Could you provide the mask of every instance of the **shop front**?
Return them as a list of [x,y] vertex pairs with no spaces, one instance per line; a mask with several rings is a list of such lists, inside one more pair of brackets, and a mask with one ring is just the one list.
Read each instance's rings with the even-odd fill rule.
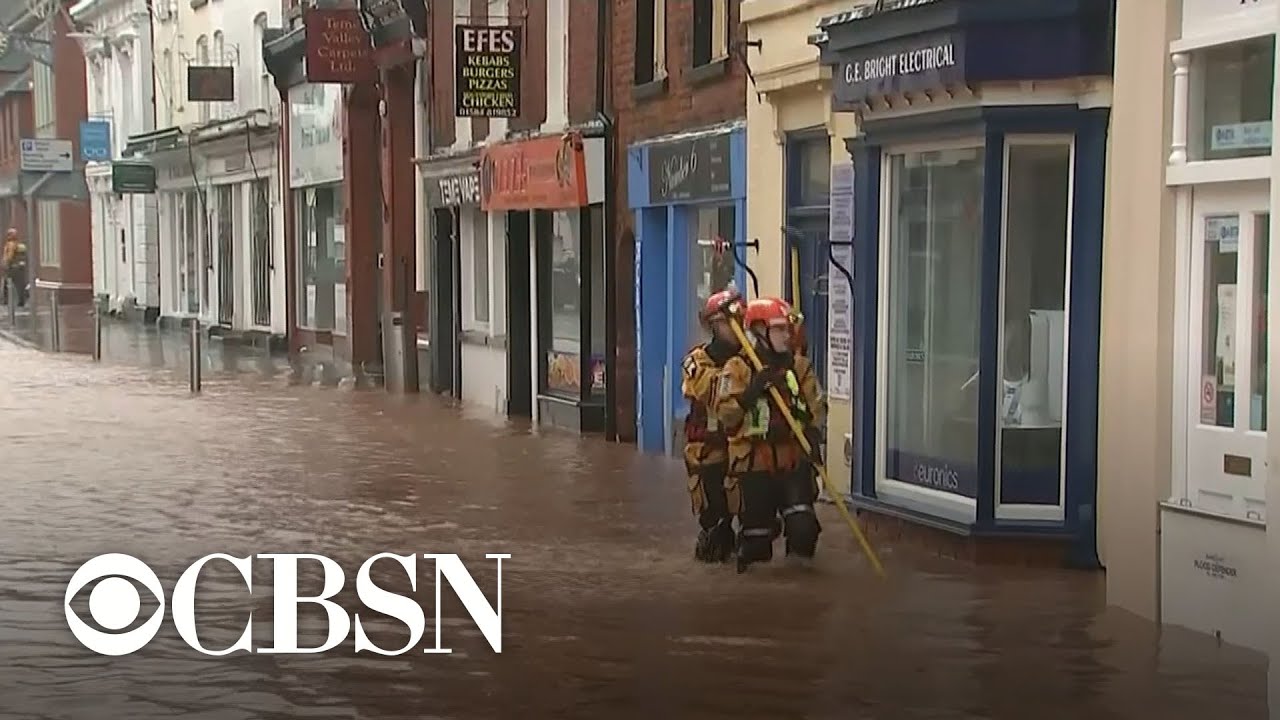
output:
[[1277,2],[1270,0],[1246,4],[1185,0],[1179,30],[1169,48],[1172,72],[1171,134],[1165,178],[1174,201],[1174,255],[1173,430],[1170,493],[1160,507],[1160,605],[1164,621],[1219,635],[1225,641],[1266,650],[1269,617],[1267,537],[1269,319],[1272,213],[1278,198],[1273,187],[1273,122]]
[[634,214],[636,253],[636,309],[638,380],[638,439],[641,450],[670,453],[683,445],[676,436],[682,429],[688,406],[680,391],[682,359],[691,347],[706,340],[698,317],[708,297],[732,284],[745,294],[755,290],[745,286],[744,266],[752,260],[746,246],[746,136],[742,122],[633,144],[628,150],[629,205]]
[[428,276],[424,285],[428,296],[430,339],[420,338],[419,367],[431,391],[470,401],[497,402],[506,395],[506,360],[504,324],[495,311],[493,273],[494,239],[501,240],[502,233],[490,233],[490,215],[482,211],[479,176],[479,151],[425,161],[421,166],[426,212],[426,245],[418,250],[425,256]]
[[508,319],[503,345],[507,359],[505,408],[510,416],[530,417],[537,423],[585,433],[604,432],[606,416],[605,327],[605,297],[608,290],[604,250],[603,139],[571,132],[487,145],[483,148],[480,171],[481,208],[490,215],[490,240],[505,237],[505,262],[489,266],[505,268],[503,305]]
[[1097,400],[1102,227],[1111,63],[1111,7],[1105,0],[1062,2],[935,0],[924,3],[896,3],[879,11],[867,6],[825,19],[819,27],[823,62],[833,66],[832,110],[856,114],[861,133],[846,140],[854,165],[854,447],[851,486],[858,505],[873,511],[975,537],[1035,537],[1060,541],[1066,562],[1097,567],[1095,531]]

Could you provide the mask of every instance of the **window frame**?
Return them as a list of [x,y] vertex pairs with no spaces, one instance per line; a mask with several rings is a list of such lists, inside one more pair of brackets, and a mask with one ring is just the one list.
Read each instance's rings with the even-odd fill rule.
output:
[[[494,313],[492,245],[488,214],[476,208],[463,208],[459,211],[462,260],[468,282],[464,284],[468,291],[462,294],[462,331],[475,332],[492,335]],[[487,307],[485,317],[481,318],[477,312],[476,301],[481,293],[485,299]],[[482,228],[485,250],[482,264],[477,253]],[[477,275],[482,266],[484,270],[484,285],[482,293],[477,280]]]
[[[729,0],[693,0],[692,9],[694,15],[693,26],[693,40],[690,45],[690,63],[692,68],[697,68],[716,64],[727,60],[729,56],[731,30]],[[705,56],[701,55],[705,46]]]
[[987,144],[986,137],[979,135],[970,135],[946,141],[916,142],[887,145],[881,149],[879,193],[878,254],[883,260],[877,264],[878,284],[876,342],[876,362],[875,435],[873,453],[873,481],[876,495],[892,502],[916,509],[928,508],[930,513],[958,522],[972,524],[977,521],[977,499],[887,478],[888,402],[887,384],[889,376],[889,327],[893,288],[891,284],[893,265],[891,260],[893,230],[893,157],[897,155],[926,152],[975,149],[985,155]]
[[1065,518],[1067,467],[1067,441],[1069,434],[1069,404],[1070,386],[1068,372],[1070,353],[1071,295],[1075,197],[1074,192],[1078,158],[1077,144],[1074,136],[1067,133],[1036,133],[1032,134],[1008,134],[1004,136],[1001,163],[1000,268],[997,292],[998,336],[996,346],[996,404],[1000,407],[1005,369],[1005,313],[1009,210],[1008,194],[1011,152],[1014,147],[1067,145],[1069,149],[1069,163],[1067,187],[1063,305],[1062,377],[1061,398],[1062,417],[1060,424],[1058,482],[1058,501],[1057,505],[1002,503],[1003,459],[1003,419],[998,411],[996,417],[994,454],[995,494],[993,499],[996,519],[1002,520],[1063,522]]
[[667,18],[667,0],[635,0],[634,62],[633,85],[642,86],[663,81],[668,77],[666,32]]

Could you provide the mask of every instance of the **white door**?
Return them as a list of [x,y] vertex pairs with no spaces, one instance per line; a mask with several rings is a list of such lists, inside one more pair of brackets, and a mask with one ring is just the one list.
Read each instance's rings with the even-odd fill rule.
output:
[[1187,316],[1186,394],[1188,423],[1187,454],[1187,499],[1200,510],[1265,520],[1266,394],[1266,349],[1269,225],[1269,200],[1267,183],[1234,183],[1193,189]]

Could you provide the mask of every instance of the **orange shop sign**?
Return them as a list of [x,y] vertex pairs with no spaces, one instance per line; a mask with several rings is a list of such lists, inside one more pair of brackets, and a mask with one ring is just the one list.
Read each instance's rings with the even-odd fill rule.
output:
[[313,8],[304,11],[305,41],[305,60],[306,80],[311,83],[355,83],[375,80],[377,75],[369,39],[357,10],[348,8]]
[[481,207],[485,211],[581,208],[588,204],[586,169],[582,136],[577,133],[568,133],[561,136],[548,136],[487,146],[483,152],[481,163]]

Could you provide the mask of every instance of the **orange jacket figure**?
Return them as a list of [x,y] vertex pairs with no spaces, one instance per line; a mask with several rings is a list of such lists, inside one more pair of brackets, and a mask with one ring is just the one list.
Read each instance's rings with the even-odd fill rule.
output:
[[734,541],[732,518],[726,499],[724,481],[727,470],[727,442],[714,410],[719,374],[725,362],[741,349],[728,325],[730,308],[741,300],[735,291],[726,290],[710,295],[699,317],[711,336],[710,341],[693,347],[682,361],[682,393],[689,403],[690,411],[685,420],[685,439],[684,454],[693,513],[698,518],[701,529],[695,548],[695,559],[705,562],[723,562],[731,557]]
[[817,438],[817,429],[825,423],[826,407],[820,384],[808,359],[794,350],[795,316],[788,304],[774,297],[750,301],[743,316],[753,347],[764,368],[756,370],[744,353],[730,359],[721,371],[715,411],[728,438],[729,467],[725,487],[730,509],[738,514],[742,526],[737,551],[740,571],[750,563],[771,560],[773,537],[779,513],[787,537],[787,555],[813,557],[820,528],[812,505],[818,495],[812,461],[773,399],[771,390],[777,390],[812,447]]

